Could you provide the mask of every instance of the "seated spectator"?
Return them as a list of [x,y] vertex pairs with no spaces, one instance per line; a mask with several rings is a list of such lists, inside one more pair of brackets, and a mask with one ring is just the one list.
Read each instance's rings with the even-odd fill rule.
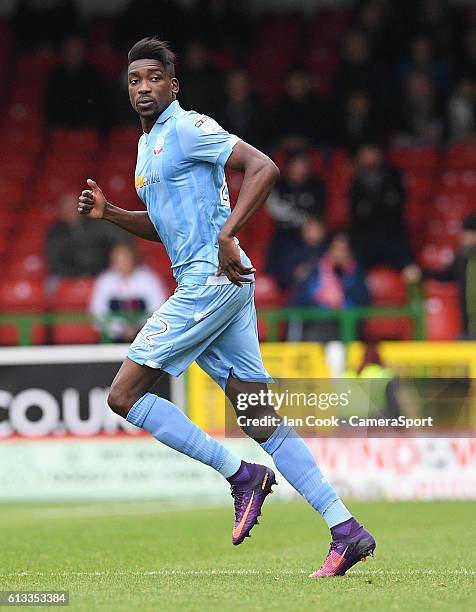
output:
[[115,244],[110,252],[110,267],[96,279],[90,306],[90,311],[95,318],[99,328],[115,342],[130,342],[135,336],[144,323],[145,318],[159,308],[166,300],[168,295],[164,283],[147,267],[139,265],[137,252],[133,244]]
[[[299,279],[292,301],[293,305],[306,306],[316,306],[323,310],[338,310],[369,304],[369,296],[365,281],[365,277],[352,252],[349,237],[344,234],[337,234],[331,241],[327,250],[320,259],[316,268],[310,268],[303,277]],[[305,323],[303,333],[304,339],[313,339],[323,341],[339,339],[339,324],[334,321],[323,321],[315,323]]]
[[287,273],[286,287],[293,281],[293,285],[299,283],[302,279],[307,278],[311,271],[316,269],[321,257],[327,249],[327,228],[323,220],[317,217],[311,217],[304,222],[301,228],[301,242],[295,248],[288,251],[287,264],[283,271]]
[[277,103],[274,114],[274,121],[275,137],[278,147],[293,151],[301,149],[322,139],[325,122],[325,110],[323,101],[312,92],[312,78],[304,69],[294,69],[286,76],[285,94]]
[[358,150],[355,160],[355,174],[350,187],[349,198],[351,221],[350,229],[353,245],[360,263],[367,269],[377,265],[384,264],[402,270],[413,261],[407,239],[404,220],[404,212],[406,195],[401,174],[398,170],[384,164],[382,150],[374,144],[366,144]]
[[244,70],[234,70],[228,75],[226,84],[225,99],[219,112],[216,117],[219,123],[227,130],[253,145],[259,148],[263,142],[263,138],[266,132],[265,119],[259,99],[251,92],[249,76]]
[[319,260],[316,268],[310,270],[308,275],[300,279],[293,301],[297,305],[316,305],[324,309],[339,309],[368,304],[369,297],[365,281],[365,277],[352,252],[349,237],[345,234],[337,234],[331,241],[328,248]]
[[46,88],[45,113],[49,125],[70,127],[74,128],[85,127],[103,127],[107,116],[105,105],[105,93],[102,80],[95,68],[85,60],[85,41],[78,36],[72,36],[64,42],[61,55],[61,63],[49,73]]
[[326,197],[324,185],[319,179],[313,176],[310,158],[306,152],[300,152],[290,157],[284,173],[284,177],[276,186],[267,203],[268,212],[275,222],[275,230],[267,256],[267,272],[273,275],[281,287],[285,286],[288,275],[288,253],[301,245],[301,228],[308,219],[322,217],[325,207],[325,201]]
[[444,134],[444,128],[443,111],[439,100],[435,92],[432,80],[424,73],[417,71],[413,71],[408,74],[405,83],[405,88],[403,98],[400,104],[400,113],[395,114],[396,123],[394,128],[397,133],[395,144],[407,146],[428,145],[438,145],[441,141]]
[[77,212],[78,199],[76,194],[67,193],[62,196],[59,207],[59,219],[49,229],[46,241],[46,257],[49,274],[54,277],[83,276],[96,275],[108,266],[110,248],[116,243],[130,241],[127,233],[110,223],[98,223],[83,216],[79,216]]
[[456,85],[455,89],[448,102],[448,124],[450,140],[454,143],[470,139],[476,135],[476,82],[468,78],[462,78]]

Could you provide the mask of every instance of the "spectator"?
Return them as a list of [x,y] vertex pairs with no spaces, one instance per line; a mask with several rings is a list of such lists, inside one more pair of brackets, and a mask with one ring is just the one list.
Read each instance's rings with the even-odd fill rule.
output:
[[448,63],[435,60],[432,39],[424,35],[420,35],[412,40],[409,60],[401,63],[399,69],[401,80],[403,83],[410,72],[418,72],[426,75],[435,85],[440,95],[447,96],[449,91],[449,78]]
[[413,146],[418,145],[438,145],[442,140],[444,129],[443,114],[441,105],[435,93],[432,81],[426,74],[417,71],[413,71],[408,74],[405,84],[405,91],[400,107],[400,114],[396,113],[397,121],[396,129],[397,133],[396,144]]
[[384,164],[382,152],[378,145],[366,144],[358,150],[355,161],[355,175],[351,184],[349,196],[351,219],[351,236],[359,261],[366,269],[382,263],[401,270],[411,263],[412,259],[406,236],[404,220],[404,211],[406,195],[401,174],[395,169]]
[[[460,238],[460,246],[452,263],[445,269],[438,271],[423,270],[423,277],[446,282],[456,282],[459,289],[459,296],[463,322],[463,334],[466,339],[476,339],[476,296],[474,290],[476,275],[476,215],[470,215],[463,222]],[[409,281],[416,282],[422,273],[416,266],[412,266]]]
[[476,135],[476,82],[468,78],[462,78],[457,84],[448,104],[448,115],[449,137],[452,142],[460,142],[471,138]]
[[112,224],[106,223],[97,223],[85,217],[79,216],[77,212],[77,194],[67,193],[62,196],[60,203],[60,219],[49,228],[46,243],[46,256],[49,273],[54,277],[94,275],[107,268],[110,248],[114,243],[127,241],[127,234]]
[[263,143],[263,139],[266,132],[263,109],[257,96],[251,93],[249,75],[243,70],[234,70],[228,75],[226,83],[225,99],[222,105],[221,114],[219,111],[217,117],[220,124],[231,133],[235,134],[247,142],[259,148]]
[[208,59],[208,51],[201,42],[196,41],[188,44],[185,50],[184,58],[184,62],[179,71],[180,87],[179,99],[182,107],[187,110],[194,110],[201,113],[212,115],[216,115],[217,105],[217,95],[220,89],[220,79],[216,73],[209,64]]
[[267,203],[268,212],[275,222],[275,232],[270,245],[267,260],[267,271],[274,276],[281,287],[285,286],[288,276],[288,254],[301,244],[301,229],[304,223],[310,218],[321,217],[324,211],[326,198],[324,185],[319,179],[313,176],[310,157],[306,152],[300,152],[293,155],[288,162],[283,179],[276,186]]
[[111,248],[109,268],[96,279],[90,306],[90,311],[95,318],[99,328],[115,342],[129,342],[133,339],[144,322],[145,318],[160,307],[167,300],[167,293],[164,283],[151,271],[147,267],[139,265],[137,251],[132,244],[120,243]]
[[354,91],[349,96],[343,110],[336,114],[334,133],[335,137],[335,144],[353,151],[366,142],[379,140],[381,136],[380,122],[377,111],[372,108],[371,102],[368,93],[364,91]]
[[49,0],[45,2],[41,0],[20,0],[17,5],[12,20],[15,32],[16,42],[19,48],[29,50],[45,47],[53,48],[67,36],[73,35],[79,28],[79,12],[74,0]]
[[333,91],[333,96],[335,104],[341,104],[343,100],[347,99],[353,91],[364,91],[376,101],[378,96],[379,101],[382,98],[383,92],[380,75],[376,65],[371,61],[368,39],[361,31],[351,31],[344,39],[342,54],[342,61],[338,66],[334,76]]
[[67,39],[63,44],[60,65],[53,69],[49,75],[46,87],[45,111],[47,120],[50,125],[63,126],[75,128],[84,127],[103,127],[106,119],[105,102],[105,93],[101,78],[94,67],[85,61],[85,41],[76,35]]
[[279,146],[288,150],[298,150],[316,142],[324,137],[325,113],[324,102],[312,92],[312,78],[304,69],[294,69],[286,76],[285,94],[278,102],[275,109],[274,117],[275,139]]
[[[369,297],[365,281],[365,277],[352,252],[349,237],[344,234],[337,234],[332,240],[327,250],[318,262],[317,268],[310,269],[308,274],[301,279],[296,288],[293,300],[293,305],[310,306],[316,306],[323,310],[338,310],[369,304]],[[303,332],[304,339],[314,339],[322,341],[328,341],[338,339],[339,335],[339,326],[337,322],[331,321],[324,321],[316,323],[306,323]]]
[[312,270],[316,269],[320,259],[326,250],[327,246],[327,228],[323,220],[317,217],[311,217],[303,223],[301,230],[301,242],[293,249],[289,251],[288,258],[288,269],[284,271],[288,272],[289,280],[293,280],[294,285],[300,283],[303,279],[308,277]]
[[129,0],[117,18],[115,29],[114,38],[117,48],[126,53],[132,45],[142,38],[160,30],[160,35],[163,40],[171,41],[175,50],[180,50],[184,41],[188,39],[194,30],[194,24],[189,23],[186,18],[180,2],[173,0]]
[[469,77],[474,81],[476,81],[476,27],[472,27],[466,35],[464,39],[464,44],[462,53],[458,63],[459,73],[463,76]]

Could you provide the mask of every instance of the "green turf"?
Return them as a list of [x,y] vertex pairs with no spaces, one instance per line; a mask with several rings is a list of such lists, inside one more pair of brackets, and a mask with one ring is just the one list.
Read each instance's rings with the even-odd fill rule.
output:
[[44,505],[0,506],[0,590],[69,590],[73,609],[96,610],[247,610],[357,610],[476,610],[476,503],[356,503],[351,506],[377,539],[376,557],[365,564],[360,563],[344,578],[310,580],[306,575],[319,566],[327,551],[328,535],[324,524],[305,503],[269,503],[265,506],[262,524],[254,529],[252,537],[239,547],[231,546],[232,508],[163,510],[158,504]]

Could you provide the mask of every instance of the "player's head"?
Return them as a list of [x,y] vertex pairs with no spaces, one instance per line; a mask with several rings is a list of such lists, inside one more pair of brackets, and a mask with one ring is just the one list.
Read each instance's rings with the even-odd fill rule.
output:
[[178,81],[175,77],[175,56],[167,43],[154,36],[142,39],[133,45],[128,54],[128,87],[131,104],[142,119],[155,119],[174,100],[179,89]]

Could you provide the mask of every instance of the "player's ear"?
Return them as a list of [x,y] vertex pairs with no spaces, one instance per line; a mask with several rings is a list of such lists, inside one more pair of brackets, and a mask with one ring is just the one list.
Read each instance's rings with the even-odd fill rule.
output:
[[177,94],[179,91],[179,82],[177,78],[175,77],[171,78],[172,93]]

